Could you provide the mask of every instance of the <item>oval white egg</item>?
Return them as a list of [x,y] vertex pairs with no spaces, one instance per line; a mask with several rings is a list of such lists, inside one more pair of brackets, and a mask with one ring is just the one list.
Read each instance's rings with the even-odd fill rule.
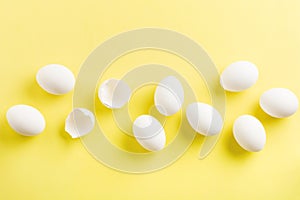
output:
[[176,77],[172,76],[168,76],[161,81],[157,87],[155,91],[154,100],[155,105],[158,111],[163,115],[168,116],[172,115],[176,113],[181,109],[183,101],[184,101],[184,91],[182,86],[180,82]]
[[41,68],[38,72],[36,76],[36,80],[40,87],[50,94],[58,95],[62,95],[67,93],[71,91],[74,87],[75,83],[75,78],[73,74],[69,69],[62,65],[56,64],[50,64]]
[[268,90],[261,95],[260,100],[260,106],[264,112],[265,112],[271,116],[277,118],[283,118],[288,117],[294,114],[298,109],[299,104],[297,96],[291,91],[287,89],[283,88],[273,88],[269,90]]
[[257,67],[253,63],[246,61],[238,61],[229,65],[222,73],[220,77],[220,83],[223,88],[228,91],[233,92],[237,92],[245,90],[249,88],[256,83],[259,73]]
[[162,126],[158,120],[153,117],[149,115],[141,115],[134,121],[133,126],[133,133],[139,144],[146,149],[150,151],[158,151],[164,148],[166,141],[166,137],[165,132]]
[[90,111],[86,109],[82,108],[75,108],[68,116],[65,122],[65,131],[73,138],[78,138],[83,136],[89,133],[94,127],[95,123],[95,119],[94,114]]
[[186,110],[186,116],[188,121],[191,126],[196,132],[205,136],[210,136],[215,135],[221,132],[223,125],[223,121],[222,117],[218,111],[213,107],[210,105],[203,103],[198,102],[188,105],[188,106]]
[[233,127],[233,134],[235,139],[240,146],[244,149],[251,152],[256,152],[260,151],[264,148],[266,141],[266,135],[265,130],[263,126],[259,120],[253,116],[249,115],[242,115],[235,120]]
[[35,108],[31,106],[25,105],[15,105],[8,109],[6,116],[8,122],[11,128],[17,132],[18,133],[25,136],[33,136],[37,135],[42,132],[45,128],[46,123],[44,118],[40,111]]
[[112,78],[107,80],[103,82],[99,88],[98,93],[98,97],[102,104],[107,107],[113,109],[117,109],[123,107],[129,100],[131,96],[131,90],[127,83],[122,80],[120,80]]

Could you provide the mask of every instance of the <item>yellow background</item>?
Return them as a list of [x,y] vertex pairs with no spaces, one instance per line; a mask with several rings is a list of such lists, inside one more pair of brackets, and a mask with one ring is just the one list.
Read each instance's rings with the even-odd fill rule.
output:
[[[258,99],[262,92],[272,87],[288,87],[300,98],[300,57],[300,1],[259,0],[193,1],[188,0],[110,1],[43,0],[9,1],[0,0],[0,129],[0,199],[231,199],[300,199],[300,193],[300,122],[300,112],[287,119],[280,120],[269,117],[258,108]],[[58,97],[45,93],[35,82],[35,74],[40,67],[49,63],[59,63],[68,66],[76,75],[83,61],[96,46],[112,36],[121,32],[142,27],[158,27],[171,29],[191,37],[205,48],[214,61],[220,71],[233,61],[244,59],[252,61],[259,67],[260,78],[256,85],[247,91],[236,94],[227,94],[227,108],[225,126],[221,138],[216,147],[206,159],[198,161],[198,154],[203,138],[198,135],[188,151],[174,164],[157,172],[139,175],[126,174],[109,169],[96,161],[84,148],[79,140],[72,140],[64,131],[64,120],[72,108],[72,93]],[[247,153],[238,146],[232,137],[231,128],[235,118],[244,113],[253,114],[264,123],[267,133],[267,142],[263,151],[258,153]],[[48,125],[41,135],[31,138],[20,136],[10,129],[5,118],[5,113],[10,106],[22,103],[32,105],[38,108],[45,116]],[[142,61],[143,57],[136,56],[135,60]]]

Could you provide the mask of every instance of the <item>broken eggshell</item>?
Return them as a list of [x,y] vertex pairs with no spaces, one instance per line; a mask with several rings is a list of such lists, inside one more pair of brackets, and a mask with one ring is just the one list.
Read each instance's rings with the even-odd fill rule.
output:
[[65,131],[73,138],[78,138],[83,136],[89,133],[94,127],[95,123],[95,119],[94,114],[90,111],[86,109],[82,108],[75,108],[68,116],[65,122]]
[[39,86],[47,92],[54,95],[61,95],[65,94],[69,92],[74,88],[75,82],[75,78],[73,74],[69,69],[62,65],[56,64],[50,64],[43,67],[38,71],[36,76],[36,80]]
[[223,125],[223,120],[220,114],[215,108],[210,105],[203,103],[198,102],[188,105],[186,112],[186,116],[190,125],[196,132],[205,136],[210,136],[218,134],[221,132]]
[[181,109],[183,101],[184,101],[184,91],[182,86],[180,82],[176,77],[172,76],[169,76],[160,81],[160,82],[155,91],[154,100],[155,105],[157,109],[162,115],[166,116],[170,116],[176,113]]
[[127,83],[122,80],[120,80],[112,78],[107,80],[103,82],[99,88],[98,93],[98,97],[102,104],[108,108],[113,109],[117,109],[122,107],[129,101],[131,94],[131,90]]
[[164,129],[160,123],[157,119],[149,115],[141,115],[134,121],[133,126],[133,133],[136,139],[141,146],[150,151],[158,151],[164,148],[166,141],[166,137]]
[[40,111],[33,107],[32,106],[20,104],[21,105],[16,105],[9,108],[6,114],[6,117],[9,124],[12,129],[18,133],[25,136],[34,136],[40,134],[45,128],[46,123],[44,118]]

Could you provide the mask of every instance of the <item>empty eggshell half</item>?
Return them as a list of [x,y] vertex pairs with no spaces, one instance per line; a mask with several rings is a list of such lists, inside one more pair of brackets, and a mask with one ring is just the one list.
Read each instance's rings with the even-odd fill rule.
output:
[[299,104],[297,96],[291,91],[287,89],[283,88],[273,88],[269,90],[268,90],[261,95],[260,100],[260,106],[264,111],[265,112],[271,116],[277,118],[283,118],[288,117],[292,115],[297,111]]
[[221,132],[223,125],[223,121],[222,117],[218,111],[213,107],[210,105],[203,103],[197,102],[189,105],[188,106],[186,112],[186,116],[190,125],[196,132],[205,136],[210,136],[218,134]]
[[235,139],[240,146],[244,149],[251,152],[256,152],[260,151],[264,148],[266,141],[266,135],[265,130],[263,126],[259,120],[253,116],[249,115],[242,115],[235,120],[233,127],[233,134]]
[[95,119],[94,114],[90,111],[86,109],[82,108],[75,108],[68,116],[65,122],[65,131],[73,138],[78,138],[83,136],[89,133],[94,127],[95,123]]
[[41,68],[38,72],[36,76],[36,80],[40,87],[50,94],[58,95],[62,95],[67,93],[71,91],[74,87],[75,83],[75,78],[73,74],[69,69],[62,65],[56,64],[50,64]]
[[222,73],[220,77],[220,83],[223,88],[228,91],[233,92],[237,92],[245,90],[249,88],[256,83],[259,73],[257,67],[253,63],[246,61],[238,61],[229,65]]
[[28,105],[24,105],[20,104],[22,105],[17,105],[13,106],[7,111],[6,116],[8,122],[11,128],[17,132],[18,133],[25,136],[33,136],[37,135],[42,132],[45,128],[46,123],[44,118],[40,111],[33,107]]
[[183,101],[184,101],[184,91],[182,86],[180,82],[176,77],[172,76],[169,76],[161,80],[155,91],[154,100],[155,105],[158,111],[163,115],[168,116],[172,115],[176,113],[181,109]]
[[131,95],[131,90],[127,83],[122,80],[120,80],[112,78],[107,80],[103,82],[99,88],[98,93],[98,97],[102,104],[109,108],[114,109],[120,108],[124,106],[129,100]]
[[146,149],[150,151],[158,151],[164,148],[166,141],[166,137],[165,132],[162,126],[158,120],[153,117],[149,115],[141,115],[134,121],[133,126],[133,132],[135,137],[140,145]]

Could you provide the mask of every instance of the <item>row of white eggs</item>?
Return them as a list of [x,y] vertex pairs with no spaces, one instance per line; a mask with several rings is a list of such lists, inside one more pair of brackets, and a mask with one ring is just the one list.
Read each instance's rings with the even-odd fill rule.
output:
[[[210,105],[199,102],[189,104],[186,110],[186,115],[189,123],[194,130],[199,133],[206,136],[211,136],[220,133],[223,125],[223,120],[219,112]],[[154,100],[156,108],[162,115],[169,116],[178,112],[181,108],[184,98],[184,92],[182,87],[180,81],[173,76],[168,76],[160,82],[155,91]],[[30,136],[39,134],[45,129],[45,120],[42,114],[36,109],[30,106],[24,105],[17,105],[9,109],[7,113],[7,119],[11,127],[17,132],[23,135]],[[75,83],[75,79],[73,73],[64,66],[56,64],[52,64],[44,67],[39,70],[36,77],[38,84],[46,91],[51,94],[58,95],[65,94],[72,90]],[[258,151],[262,149],[265,143],[266,138],[264,129],[261,123],[253,116],[245,115],[240,117],[235,121],[233,129],[234,136],[240,146],[249,151]],[[298,99],[290,90],[282,88],[274,88],[265,92],[260,99],[260,106],[265,112],[273,117],[280,118],[291,116],[298,110]],[[228,66],[221,75],[220,82],[223,88],[228,91],[235,92],[241,91],[249,88],[254,85],[258,78],[258,71],[255,65],[246,61],[239,61]],[[157,119],[149,115],[142,115],[135,120],[133,124],[133,133],[139,143],[146,149],[152,151],[157,151],[165,147],[166,138],[164,129]],[[117,109],[123,106],[129,101],[131,94],[131,89],[124,81],[115,79],[108,79],[99,87],[98,96],[99,100],[107,107],[113,109]],[[94,128],[95,118],[93,113],[86,109],[82,108],[75,108],[67,117],[65,125],[65,130],[74,138],[80,137],[90,132]]]

